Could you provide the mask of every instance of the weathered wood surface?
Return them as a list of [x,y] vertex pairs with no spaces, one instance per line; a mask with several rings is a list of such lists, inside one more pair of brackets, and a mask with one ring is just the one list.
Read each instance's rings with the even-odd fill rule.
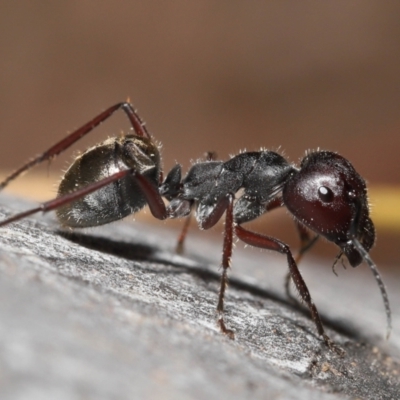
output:
[[[189,238],[187,253],[183,256],[174,255],[175,234],[162,223],[148,227],[140,224],[116,223],[105,227],[68,234],[60,233],[52,215],[31,218],[0,229],[0,399],[24,399],[245,399],[396,399],[400,398],[399,374],[400,338],[399,312],[400,308],[399,274],[383,271],[394,313],[394,330],[389,342],[384,341],[385,319],[380,293],[371,274],[365,266],[355,269],[339,270],[339,279],[332,274],[329,260],[313,260],[308,256],[302,263],[302,270],[313,297],[324,318],[329,335],[347,352],[343,358],[328,350],[318,337],[309,315],[290,304],[283,293],[283,278],[286,271],[285,258],[256,250],[238,248],[234,255],[226,306],[226,321],[236,332],[236,340],[230,340],[217,330],[215,310],[219,281],[219,263],[222,240],[210,240],[210,235],[194,231]],[[0,218],[28,207],[28,203],[0,194]],[[325,264],[319,268],[311,268],[311,262]]]

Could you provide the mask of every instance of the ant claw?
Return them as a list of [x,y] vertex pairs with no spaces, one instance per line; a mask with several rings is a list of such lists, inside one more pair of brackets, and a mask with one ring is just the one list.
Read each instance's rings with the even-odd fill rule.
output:
[[323,338],[325,343],[331,351],[335,352],[338,356],[343,357],[346,355],[346,352],[340,347],[336,344],[325,334],[323,334]]
[[227,328],[223,319],[223,317],[220,317],[218,320],[218,324],[222,333],[226,335],[227,335],[228,338],[232,340],[235,340],[235,332],[232,330]]

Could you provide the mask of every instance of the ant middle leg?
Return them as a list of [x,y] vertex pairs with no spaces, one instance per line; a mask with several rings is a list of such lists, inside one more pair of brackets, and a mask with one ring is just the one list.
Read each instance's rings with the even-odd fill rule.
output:
[[252,246],[275,251],[284,254],[286,254],[291,277],[303,301],[305,302],[309,309],[313,320],[316,326],[318,334],[322,337],[326,345],[340,355],[343,355],[343,350],[337,347],[325,332],[322,322],[317,309],[312,299],[306,284],[291,253],[289,246],[277,239],[246,230],[242,226],[238,225],[235,228],[235,234],[239,239]]
[[231,263],[233,243],[233,231],[234,227],[233,212],[233,206],[234,198],[233,194],[229,194],[217,200],[218,201],[211,205],[199,204],[197,211],[197,219],[201,229],[208,229],[214,226],[220,219],[225,211],[225,222],[223,248],[222,261],[222,270],[217,308],[218,318],[218,324],[222,332],[227,335],[230,339],[234,339],[234,332],[227,328],[223,317],[224,309],[224,301],[225,293],[228,281],[228,277],[227,273]]
[[0,190],[4,189],[9,183],[25,172],[44,161],[52,159],[64,151],[103,122],[113,115],[114,112],[120,109],[124,111],[136,133],[139,136],[150,138],[150,135],[141,119],[135,111],[130,103],[126,102],[121,102],[110,107],[76,130],[58,142],[42,153],[31,159],[4,179],[0,184]]
[[224,236],[223,249],[222,266],[222,270],[218,303],[217,307],[218,317],[218,323],[222,332],[227,335],[230,339],[234,339],[235,335],[233,330],[227,328],[223,318],[224,310],[224,300],[226,288],[228,284],[228,277],[227,272],[231,265],[231,261],[233,244],[233,231],[234,227],[233,214],[233,196],[230,196],[228,206],[226,212],[225,223]]

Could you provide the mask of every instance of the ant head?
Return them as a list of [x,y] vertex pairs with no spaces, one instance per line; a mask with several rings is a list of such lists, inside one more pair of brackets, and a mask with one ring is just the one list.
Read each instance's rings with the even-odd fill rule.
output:
[[325,151],[317,151],[309,154],[303,159],[299,171],[295,172],[283,188],[283,200],[288,209],[294,216],[298,220],[313,231],[338,245],[347,257],[350,263],[354,267],[360,264],[363,258],[354,243],[356,239],[364,248],[368,252],[374,243],[375,237],[374,225],[369,217],[369,211],[366,185],[364,180],[355,170],[349,161],[336,153]]

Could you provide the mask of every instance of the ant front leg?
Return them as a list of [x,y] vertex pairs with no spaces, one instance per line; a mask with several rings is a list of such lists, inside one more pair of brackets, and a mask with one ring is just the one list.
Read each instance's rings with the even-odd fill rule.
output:
[[64,151],[107,119],[117,110],[122,109],[126,114],[137,135],[142,137],[151,138],[144,124],[129,102],[123,102],[113,105],[104,111],[57,143],[44,152],[33,158],[12,173],[0,183],[0,191],[4,188],[13,180],[25,172],[44,161],[52,159]]
[[343,356],[343,351],[337,347],[325,332],[322,322],[317,309],[312,299],[306,284],[301,274],[289,248],[286,244],[275,238],[259,234],[249,231],[238,225],[235,228],[235,232],[238,238],[244,242],[252,246],[275,251],[284,254],[286,254],[291,277],[303,301],[305,302],[309,309],[313,320],[316,326],[319,335],[323,338],[326,345],[331,349]]
[[295,258],[296,263],[298,264],[301,260],[303,256],[306,252],[312,248],[317,241],[319,237],[319,235],[314,235],[316,236],[311,237],[310,232],[304,225],[297,221],[295,221],[296,227],[299,235],[300,241],[300,249],[298,253]]
[[[312,238],[308,229],[298,221],[295,221],[296,226],[300,239],[300,249],[298,253],[295,258],[296,265],[298,265],[302,258],[305,253],[312,248],[317,241],[320,235],[316,235]],[[294,297],[290,290],[291,275],[290,271],[286,274],[285,281],[285,292],[289,299],[298,304],[298,298]]]

